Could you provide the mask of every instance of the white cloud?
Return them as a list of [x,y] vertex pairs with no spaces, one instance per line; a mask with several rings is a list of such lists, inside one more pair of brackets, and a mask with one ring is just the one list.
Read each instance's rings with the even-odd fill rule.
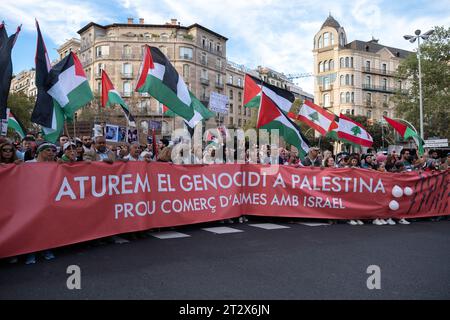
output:
[[99,8],[96,4],[80,1],[76,2],[67,0],[48,0],[44,1],[26,0],[2,0],[0,3],[0,12],[7,17],[8,25],[23,24],[23,32],[35,32],[35,17],[38,21],[45,37],[49,37],[55,44],[61,44],[67,39],[74,37],[78,37],[77,31],[86,24],[91,21],[105,21],[106,12],[104,8]]
[[[436,25],[450,25],[450,14],[448,0],[442,1],[431,6],[424,0],[401,3],[390,0],[321,0],[284,1],[274,0],[160,0],[156,1],[140,0],[99,0],[95,1],[51,0],[46,1],[24,0],[0,0],[0,12],[6,16],[10,25],[23,23],[26,30],[35,32],[34,17],[38,19],[45,36],[49,37],[58,44],[73,36],[78,36],[76,31],[91,21],[101,24],[125,21],[126,17],[143,18],[147,24],[163,24],[173,18],[177,18],[183,26],[198,23],[228,38],[227,49],[227,56],[232,61],[252,67],[265,65],[285,74],[313,72],[313,38],[330,12],[345,29],[349,40],[368,40],[373,36],[379,39],[381,44],[412,50],[416,45],[403,40],[402,36],[419,28],[425,31]],[[297,80],[304,90],[313,92],[314,79],[310,77]],[[416,13],[420,9],[421,15]]]

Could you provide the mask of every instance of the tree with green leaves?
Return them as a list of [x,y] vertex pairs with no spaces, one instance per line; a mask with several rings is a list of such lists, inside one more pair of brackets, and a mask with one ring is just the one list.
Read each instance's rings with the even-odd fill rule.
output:
[[[8,106],[15,116],[23,125],[27,131],[37,132],[37,126],[31,122],[31,114],[34,108],[35,102],[35,98],[29,97],[23,93],[19,92],[20,93],[10,93],[8,97]],[[13,136],[14,134],[12,130],[8,129],[8,136]]]
[[[450,138],[450,128],[449,124],[450,114],[450,107],[449,107],[450,95],[450,28],[439,27],[435,27],[434,32],[429,39],[420,45],[421,57],[422,91],[423,98],[424,130],[424,138],[432,137],[436,136],[442,138]],[[402,61],[397,70],[397,75],[399,79],[408,79],[410,85],[407,89],[407,94],[397,92],[393,98],[396,107],[397,117],[405,119],[412,123],[418,130],[419,126],[419,89],[418,66],[418,58],[416,54],[412,54]]]

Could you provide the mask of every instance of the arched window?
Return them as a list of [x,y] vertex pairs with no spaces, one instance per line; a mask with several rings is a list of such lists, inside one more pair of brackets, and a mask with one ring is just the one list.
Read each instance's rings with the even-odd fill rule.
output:
[[370,119],[372,118],[372,110],[367,110],[367,118]]
[[351,57],[350,62],[350,67],[353,68],[354,68],[354,59],[355,58]]
[[326,31],[323,35],[323,46],[326,47],[330,45],[329,40],[329,33],[327,32]]
[[340,94],[340,101],[341,103],[345,103],[345,96],[343,92],[341,93]]
[[372,96],[371,93],[366,93],[366,104],[371,104],[372,100],[372,98],[371,100]]
[[334,34],[332,33],[330,33],[330,44],[333,45],[334,45]]
[[350,85],[350,75],[347,74],[345,77],[345,85]]
[[325,61],[324,64],[324,71],[328,71],[329,69],[329,65],[328,61]]
[[318,48],[322,48],[323,47],[322,40],[322,36],[319,36],[318,43]]
[[348,68],[350,67],[349,62],[349,57],[346,57],[345,60],[345,67]]
[[354,92],[352,92],[351,95],[351,102],[354,103]]
[[382,80],[381,86],[382,85],[383,90],[387,90],[387,80],[388,79],[384,78]]
[[345,98],[346,103],[350,103],[350,92],[346,92],[346,100]]
[[344,75],[341,75],[340,78],[340,85],[344,85],[345,84],[345,80],[343,79],[345,79]]
[[229,90],[229,99],[232,100],[233,98],[233,90]]
[[340,58],[340,68],[344,68],[344,58]]
[[354,83],[354,75],[351,75],[351,84],[353,87]]
[[371,85],[371,77],[367,75],[365,78],[365,82],[366,86],[370,87]]
[[330,60],[329,63],[329,70],[334,70],[334,60]]
[[322,72],[323,70],[323,66],[322,62],[319,62],[318,69],[319,72]]
[[366,61],[365,66],[365,71],[370,71],[370,61]]

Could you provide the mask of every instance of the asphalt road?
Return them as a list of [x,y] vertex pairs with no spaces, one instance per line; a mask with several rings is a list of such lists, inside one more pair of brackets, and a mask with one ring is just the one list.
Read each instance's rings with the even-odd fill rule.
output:
[[[16,264],[10,264],[4,260],[0,262],[0,299],[190,299],[194,300],[211,299],[281,299],[285,300],[304,299],[450,299],[450,221],[429,222],[424,220],[410,225],[380,226],[371,225],[351,226],[344,224],[311,227],[281,219],[270,221],[252,220],[246,223],[224,225],[244,231],[239,233],[225,234],[214,234],[201,229],[207,227],[225,226],[219,223],[188,226],[174,230],[190,235],[190,237],[164,240],[152,237],[132,241],[126,244],[108,244],[100,246],[81,244],[55,249],[56,260],[46,261],[40,257],[36,265],[24,265],[23,260]],[[69,275],[65,272],[69,265],[78,265],[81,269],[81,290],[69,290],[65,284]],[[378,265],[381,271],[381,289],[369,290],[366,284],[368,276],[367,269],[369,265]],[[266,230],[248,225],[262,222],[272,222],[290,228],[275,230]]]

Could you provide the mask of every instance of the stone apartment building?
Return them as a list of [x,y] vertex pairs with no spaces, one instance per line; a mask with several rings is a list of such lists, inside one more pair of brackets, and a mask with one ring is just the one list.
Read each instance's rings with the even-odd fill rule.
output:
[[22,71],[13,77],[11,81],[10,92],[13,93],[22,93],[29,97],[37,97],[37,88],[35,84],[35,69],[28,70]]
[[379,44],[377,40],[364,41],[356,40],[348,43],[346,33],[343,27],[330,15],[315,36],[313,53],[314,57],[314,67],[315,85],[314,94],[316,103],[338,114],[366,115],[370,121],[379,121],[383,115],[394,117],[395,107],[390,100],[393,94],[407,85],[406,79],[397,80],[394,76],[396,70],[402,60],[412,52]]

